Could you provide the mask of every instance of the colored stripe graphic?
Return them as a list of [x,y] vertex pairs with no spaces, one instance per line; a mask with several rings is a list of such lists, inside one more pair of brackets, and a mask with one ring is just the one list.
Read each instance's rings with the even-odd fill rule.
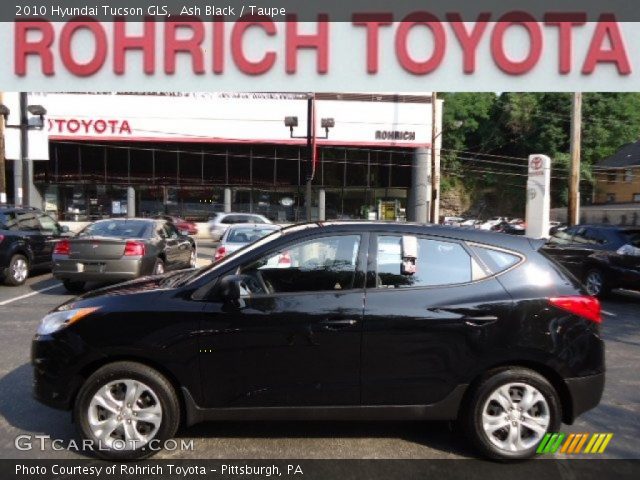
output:
[[536,451],[538,453],[555,453],[561,445],[562,441],[565,437],[565,435],[561,433],[555,433],[553,434],[547,433],[543,438]]
[[[541,454],[552,454],[556,453],[567,454],[577,454],[581,453],[590,454],[600,454],[604,452],[613,436],[613,433],[596,433],[592,434],[586,433],[573,433],[566,436],[561,433],[546,433],[537,448],[536,453]],[[586,448],[582,450],[586,442]]]

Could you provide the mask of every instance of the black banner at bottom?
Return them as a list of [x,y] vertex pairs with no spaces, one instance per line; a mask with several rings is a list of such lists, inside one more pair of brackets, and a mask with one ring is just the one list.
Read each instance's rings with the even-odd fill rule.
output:
[[89,459],[71,460],[0,460],[0,480],[32,479],[45,480],[71,479],[76,480],[129,480],[152,479],[160,480],[227,479],[247,478],[259,479],[275,477],[285,479],[337,479],[344,480],[357,479],[376,480],[415,479],[462,480],[511,478],[549,480],[571,479],[579,480],[640,479],[640,460],[600,460],[596,459],[572,460],[540,459],[515,463],[501,463],[478,460],[244,460],[162,460],[124,463],[115,463]]

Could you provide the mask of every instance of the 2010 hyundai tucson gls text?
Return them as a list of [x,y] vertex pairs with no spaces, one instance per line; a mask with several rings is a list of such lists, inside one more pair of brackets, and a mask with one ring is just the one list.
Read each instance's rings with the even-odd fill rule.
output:
[[102,456],[113,459],[143,458],[154,452],[149,443],[171,439],[181,422],[188,426],[202,421],[303,419],[308,420],[458,420],[481,453],[495,459],[520,459],[532,456],[543,436],[598,405],[604,388],[604,345],[600,335],[600,306],[569,273],[538,251],[542,243],[531,239],[449,227],[369,222],[332,222],[297,225],[278,231],[203,269],[147,277],[88,293],[56,308],[42,320],[32,346],[35,397],[47,405],[71,410],[80,435]]

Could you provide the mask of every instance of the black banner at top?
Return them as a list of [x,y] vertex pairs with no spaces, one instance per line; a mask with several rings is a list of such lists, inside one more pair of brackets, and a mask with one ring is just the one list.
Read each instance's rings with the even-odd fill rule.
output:
[[298,0],[160,0],[156,2],[145,2],[137,0],[55,0],[9,0],[0,2],[0,22],[28,21],[39,18],[54,22],[67,22],[77,17],[89,17],[103,21],[140,21],[151,18],[157,21],[169,21],[181,16],[197,17],[203,20],[217,17],[215,21],[235,21],[258,16],[277,21],[318,21],[319,17],[334,22],[351,22],[363,15],[383,15],[391,21],[400,21],[417,12],[428,12],[441,22],[454,17],[457,21],[501,21],[506,14],[511,20],[516,12],[525,20],[545,21],[545,16],[563,14],[568,19],[579,19],[585,21],[597,21],[606,18],[613,18],[618,21],[640,21],[640,10],[635,2],[624,0],[611,0],[604,2],[597,0],[501,0],[347,0],[302,1]]

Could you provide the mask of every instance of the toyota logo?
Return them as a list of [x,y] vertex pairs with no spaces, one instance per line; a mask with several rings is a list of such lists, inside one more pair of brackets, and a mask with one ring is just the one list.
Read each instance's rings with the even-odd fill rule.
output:
[[530,168],[533,170],[539,170],[542,168],[543,162],[542,158],[540,157],[533,157],[531,161]]

